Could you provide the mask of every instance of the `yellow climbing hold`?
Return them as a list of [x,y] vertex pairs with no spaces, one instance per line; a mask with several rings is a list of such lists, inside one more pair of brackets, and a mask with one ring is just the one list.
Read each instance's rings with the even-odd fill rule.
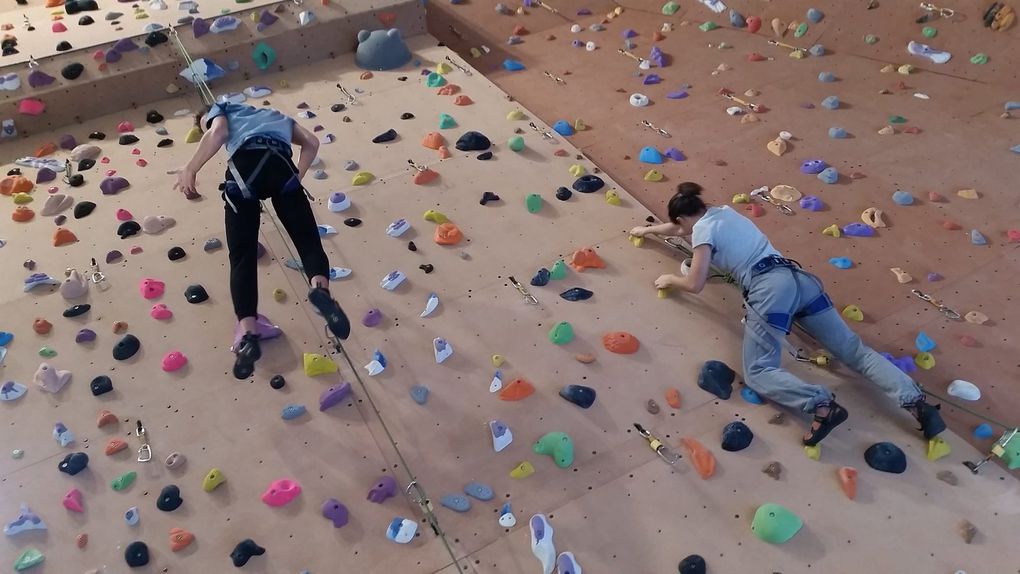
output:
[[323,355],[311,353],[304,353],[303,360],[304,371],[307,376],[314,376],[333,373],[337,371],[337,365],[327,357]]
[[795,59],[803,59],[807,56],[806,55],[805,51],[801,50],[794,50],[790,52],[789,57]]
[[522,111],[518,110],[512,110],[506,115],[507,120],[513,121],[517,121],[525,119],[525,115]]
[[812,460],[816,461],[820,460],[821,452],[821,445],[816,445],[814,446],[804,446],[804,451],[807,457]]
[[925,370],[931,370],[935,365],[935,360],[934,356],[930,353],[926,352],[921,352],[914,356],[914,361],[917,366]]
[[636,247],[643,247],[644,237],[635,236],[630,234],[629,238],[630,242]]
[[273,297],[276,302],[282,302],[286,300],[287,294],[285,290],[281,288],[277,288],[273,290]]
[[844,318],[858,322],[864,321],[864,315],[862,310],[858,306],[854,305],[847,305],[842,311],[842,315]]
[[574,122],[574,127],[575,131],[583,131],[587,129],[587,125],[585,123],[583,119],[579,118]]
[[576,177],[580,177],[585,175],[586,171],[584,167],[579,164],[574,164],[569,167],[569,172],[572,176]]
[[430,209],[425,212],[423,216],[424,220],[440,225],[449,221],[448,217],[444,214],[436,210]]
[[289,83],[285,80],[280,80],[279,84],[278,84],[280,88],[285,88],[289,87]]
[[534,466],[529,461],[523,461],[512,470],[510,474],[512,478],[517,478],[519,479],[526,478],[535,472]]
[[13,202],[18,205],[22,205],[27,204],[32,202],[33,200],[32,196],[27,193],[23,192],[13,194]]
[[892,135],[895,133],[895,129],[890,125],[886,125],[877,132],[878,134],[883,135]]
[[356,186],[365,185],[369,183],[374,180],[375,176],[371,173],[362,171],[357,173],[352,180],[352,184]]
[[201,130],[197,127],[192,127],[187,133],[185,137],[185,143],[196,143],[201,140],[202,134]]
[[667,288],[663,288],[661,289],[657,289],[657,297],[660,299],[664,299],[668,298],[669,293],[669,289]]
[[615,189],[609,189],[605,195],[606,203],[610,205],[617,206],[621,206],[621,200],[618,193]]
[[652,169],[647,172],[644,177],[645,181],[653,182],[657,182],[662,181],[664,177],[662,173],[656,170]]
[[470,47],[470,52],[473,58],[480,58],[482,54],[480,50],[476,47],[472,47],[471,49]]
[[448,64],[444,62],[439,62],[436,67],[436,73],[441,74],[445,74],[451,72],[453,68]]
[[211,492],[224,482],[226,481],[225,475],[217,468],[212,468],[205,476],[203,479],[202,487],[205,492]]
[[750,198],[748,194],[741,193],[739,194],[735,194],[732,199],[731,203],[736,204],[745,204],[750,203]]
[[834,224],[827,227],[822,231],[823,235],[827,235],[832,237],[837,238],[841,237],[841,232],[839,226]]
[[951,452],[951,447],[943,438],[936,436],[928,441],[927,457],[929,461],[936,461],[950,454]]
[[491,361],[494,367],[497,368],[501,367],[505,361],[505,357],[498,354],[494,354],[491,359]]
[[905,64],[898,67],[897,70],[898,74],[907,75],[914,71],[915,67],[909,64]]
[[965,199],[979,199],[980,196],[976,190],[971,188],[972,189],[962,189],[957,192],[958,196]]

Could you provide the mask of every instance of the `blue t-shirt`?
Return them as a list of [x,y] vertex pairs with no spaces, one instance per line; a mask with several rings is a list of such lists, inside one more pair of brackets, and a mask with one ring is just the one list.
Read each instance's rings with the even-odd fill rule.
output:
[[710,207],[704,215],[693,225],[691,241],[692,247],[708,244],[711,248],[711,262],[720,269],[733,275],[745,289],[749,287],[752,266],[764,257],[780,254],[753,222],[728,206]]
[[207,130],[216,117],[223,116],[227,118],[229,133],[226,149],[230,157],[240,148],[245,141],[254,136],[271,137],[289,145],[292,141],[294,120],[288,116],[272,108],[256,108],[247,104],[224,103],[216,103],[204,117],[204,123]]

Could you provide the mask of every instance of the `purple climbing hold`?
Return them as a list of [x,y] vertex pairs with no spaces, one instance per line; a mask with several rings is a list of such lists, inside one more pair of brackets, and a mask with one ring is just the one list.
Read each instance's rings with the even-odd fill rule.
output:
[[106,256],[106,263],[111,264],[116,262],[122,259],[123,255],[120,251],[116,250],[111,250],[113,251],[108,252]]
[[678,149],[674,147],[670,147],[665,150],[664,155],[670,159],[676,161],[684,161],[686,158],[684,154]]
[[576,14],[579,16],[588,16],[592,14],[592,11],[588,8],[581,8],[577,10]]
[[935,282],[939,281],[943,279],[942,275],[936,272],[932,272],[927,274],[927,281],[931,282]]
[[369,492],[367,498],[370,502],[380,504],[389,498],[395,495],[397,488],[397,481],[391,476],[387,475],[380,478]]
[[650,74],[643,79],[643,85],[652,85],[657,84],[661,82],[661,77],[656,74]]
[[803,162],[800,169],[801,173],[814,175],[820,173],[828,167],[828,164],[822,160],[818,159],[811,159]]
[[576,48],[581,46],[584,45],[582,41],[578,39],[574,39],[572,42],[572,46]]
[[335,528],[340,528],[346,525],[349,520],[349,512],[347,507],[334,498],[330,498],[325,501],[321,508],[322,515],[326,518],[332,521]]
[[799,206],[806,211],[813,211],[815,212],[824,210],[824,204],[821,199],[816,196],[805,196],[800,199]]
[[871,237],[875,235],[875,229],[863,223],[856,222],[847,225],[843,227],[843,233],[848,236],[857,237]]
[[658,46],[653,46],[650,51],[649,57],[648,59],[657,67],[661,68],[666,66],[666,56]]
[[196,39],[208,34],[210,30],[210,26],[208,22],[201,18],[197,18],[192,22],[193,34]]
[[115,50],[108,50],[105,55],[105,59],[106,63],[115,63],[121,60],[122,56],[121,53]]
[[93,330],[86,328],[82,328],[77,334],[75,338],[75,342],[80,344],[93,341],[96,339],[97,335]]
[[320,394],[319,403],[320,412],[328,409],[340,403],[350,396],[352,389],[350,382],[343,382],[338,385],[331,386],[325,390]]
[[688,97],[688,92],[682,89],[676,91],[670,92],[665,96],[669,99],[683,99]]
[[78,145],[76,138],[72,135],[68,134],[64,134],[59,138],[58,142],[58,146],[62,149],[70,151],[74,149]]
[[105,195],[114,195],[130,186],[129,181],[121,177],[107,177],[100,184],[100,188],[104,196]]
[[138,49],[138,47],[131,38],[123,38],[115,43],[112,49],[114,51],[122,54],[128,52],[133,51]]
[[917,366],[912,356],[906,356],[897,358],[888,353],[882,353],[882,356],[891,362],[902,371],[907,374],[913,373],[917,370]]
[[362,320],[363,326],[371,328],[379,325],[382,320],[382,315],[381,311],[377,308],[371,308],[365,315]]
[[38,170],[36,178],[36,183],[46,183],[52,181],[56,179],[56,173],[52,170],[48,168],[44,167]]
[[629,39],[638,36],[637,32],[633,29],[628,29],[624,30],[622,34],[625,39]]
[[36,88],[48,86],[54,82],[55,78],[40,70],[37,69],[28,74],[27,80],[31,88]]
[[278,21],[278,17],[271,12],[267,9],[264,9],[261,13],[259,19],[257,28],[260,33],[273,24]]

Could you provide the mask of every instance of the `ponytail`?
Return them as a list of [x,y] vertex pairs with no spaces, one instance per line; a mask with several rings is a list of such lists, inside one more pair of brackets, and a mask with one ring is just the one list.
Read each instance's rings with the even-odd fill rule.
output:
[[707,209],[706,205],[700,197],[701,192],[703,189],[699,184],[692,182],[683,182],[678,185],[677,192],[668,202],[668,214],[670,221],[675,223],[678,218],[692,216],[701,213]]

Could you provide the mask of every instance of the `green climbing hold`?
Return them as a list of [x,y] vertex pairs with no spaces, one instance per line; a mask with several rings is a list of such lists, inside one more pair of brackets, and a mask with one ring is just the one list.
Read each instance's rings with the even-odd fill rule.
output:
[[447,129],[452,128],[457,126],[457,123],[451,115],[445,113],[441,113],[439,117],[439,129]]
[[51,358],[57,355],[57,352],[53,349],[47,346],[40,347],[38,354],[42,357],[47,358]]
[[277,56],[274,49],[264,42],[260,42],[254,49],[252,53],[252,58],[256,65],[261,70],[267,70],[275,61]]
[[670,0],[663,5],[661,11],[663,15],[673,15],[679,10],[680,6],[676,1]]
[[525,146],[523,137],[519,136],[512,136],[508,141],[508,148],[515,152],[519,152],[523,150]]
[[801,22],[794,31],[794,35],[797,39],[803,37],[807,32],[809,27],[806,22]]
[[111,487],[116,491],[123,491],[132,485],[138,474],[134,471],[129,471],[115,478],[111,482]]
[[982,65],[987,63],[989,59],[987,55],[983,53],[978,53],[970,58],[971,63],[978,65]]
[[239,4],[244,4],[249,3],[253,0],[235,0],[235,2]]
[[893,124],[902,124],[907,122],[907,119],[905,117],[897,115],[892,115],[888,117],[888,123]]
[[775,544],[782,544],[791,539],[803,526],[802,520],[790,510],[780,505],[772,503],[767,503],[759,507],[755,513],[752,524],[752,530],[759,539]]
[[435,72],[431,72],[426,79],[426,86],[432,88],[436,88],[444,86],[447,83],[443,75],[439,74]]
[[550,270],[550,278],[554,280],[561,280],[565,278],[567,274],[567,266],[564,260],[561,259],[556,261],[553,265]]
[[527,210],[531,213],[537,213],[541,210],[543,202],[542,197],[538,194],[532,193],[534,194],[529,194],[526,198],[526,204]]
[[699,24],[699,29],[704,32],[708,32],[720,27],[712,21],[707,21],[700,25]]
[[559,468],[567,468],[574,462],[574,447],[573,442],[569,435],[563,432],[550,432],[538,440],[533,447],[533,451],[539,455],[547,455],[552,457]]
[[864,41],[866,44],[873,45],[877,43],[878,41],[878,37],[872,34],[869,34],[864,37]]
[[550,341],[557,345],[563,345],[572,341],[574,334],[572,327],[569,322],[560,322],[551,329],[548,336],[549,336]]
[[42,552],[32,547],[30,547],[23,551],[14,563],[14,571],[21,571],[26,570],[43,562],[45,557]]
[[922,29],[922,35],[928,38],[934,38],[938,32],[936,28],[927,26]]

